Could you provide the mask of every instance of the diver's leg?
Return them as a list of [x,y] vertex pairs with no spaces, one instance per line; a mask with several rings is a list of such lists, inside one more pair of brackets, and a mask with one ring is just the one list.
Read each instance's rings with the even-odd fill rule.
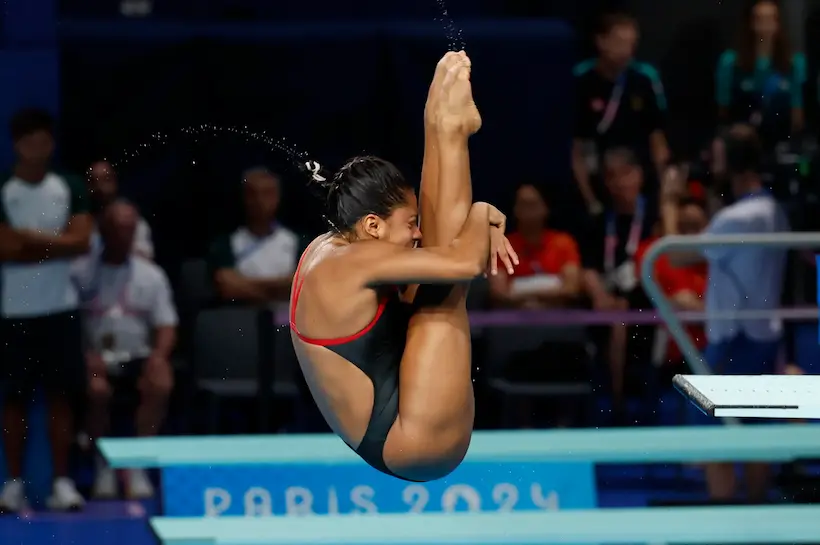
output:
[[[423,237],[422,244],[429,247],[446,246],[453,241],[463,226],[472,205],[472,191],[467,154],[460,158],[466,165],[459,165],[458,175],[448,175],[445,180],[441,180],[441,145],[452,145],[452,142],[442,142],[443,139],[453,139],[452,135],[439,125],[439,101],[447,89],[443,89],[449,71],[455,70],[466,61],[464,54],[450,52],[441,59],[437,66],[425,109],[425,141],[420,194],[420,226]],[[463,143],[466,149],[466,139]]]
[[[466,453],[472,431],[474,415],[474,404],[471,374],[471,341],[466,305],[466,285],[456,285],[443,290],[441,286],[422,286],[416,296],[416,304],[422,305],[411,319],[400,372],[398,417],[388,436],[383,453],[385,462],[391,470],[403,477],[415,480],[428,480],[442,477],[457,467]],[[437,176],[424,179],[421,199],[423,244],[428,246],[445,245],[453,241],[465,222],[472,203],[472,197],[467,140],[470,133],[440,128],[435,131],[435,146],[425,154],[427,163],[434,157],[438,160]],[[423,306],[427,289],[445,294],[440,300],[432,301],[433,306]],[[468,72],[459,76],[468,79]]]

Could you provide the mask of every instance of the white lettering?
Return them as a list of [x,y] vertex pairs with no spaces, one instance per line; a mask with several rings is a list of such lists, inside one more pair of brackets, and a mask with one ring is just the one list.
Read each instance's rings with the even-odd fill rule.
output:
[[217,517],[229,509],[232,502],[232,498],[230,494],[227,490],[220,488],[206,488],[204,495],[204,509],[206,517]]
[[285,491],[285,495],[286,515],[308,515],[313,514],[313,495],[309,489],[296,486],[298,487],[288,487]]
[[252,487],[246,491],[244,497],[245,517],[261,517],[272,516],[272,500],[269,491],[260,487]]
[[498,511],[503,512],[512,512],[519,499],[519,493],[517,487],[509,483],[500,483],[495,485],[492,491],[493,500],[498,506]]
[[327,514],[339,514],[339,504],[338,495],[335,487],[330,487],[328,491],[328,510]]
[[460,500],[466,501],[467,511],[472,512],[481,511],[481,499],[478,491],[468,485],[461,484],[448,487],[443,493],[441,503],[443,512],[454,512]]
[[409,512],[412,513],[419,513],[423,512],[429,501],[429,492],[426,487],[418,484],[414,484],[406,487],[402,493],[402,500],[410,507]]
[[377,513],[378,509],[376,505],[373,501],[375,495],[375,491],[372,487],[364,485],[360,485],[353,488],[350,493],[350,498],[356,509],[355,510],[356,513]]
[[530,490],[532,502],[540,509],[551,511],[559,510],[559,497],[556,491],[550,491],[545,498],[541,485],[538,483],[532,483]]

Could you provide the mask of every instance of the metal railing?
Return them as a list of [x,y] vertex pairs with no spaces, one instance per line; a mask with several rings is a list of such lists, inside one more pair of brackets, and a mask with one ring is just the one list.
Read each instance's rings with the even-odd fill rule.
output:
[[[646,253],[642,267],[641,278],[646,294],[654,304],[658,313],[664,322],[670,334],[677,344],[693,372],[697,374],[711,374],[711,370],[705,361],[702,354],[691,339],[683,325],[683,321],[672,304],[653,277],[654,266],[658,258],[671,250],[697,251],[716,246],[752,246],[791,249],[820,249],[820,233],[778,233],[774,234],[712,235],[676,235],[664,237],[653,244]],[[740,311],[731,314],[733,318],[738,319],[760,316],[760,310]]]

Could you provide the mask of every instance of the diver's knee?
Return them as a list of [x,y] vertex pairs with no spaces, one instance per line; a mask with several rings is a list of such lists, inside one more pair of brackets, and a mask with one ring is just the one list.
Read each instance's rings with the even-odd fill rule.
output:
[[471,430],[464,431],[457,427],[451,426],[445,429],[408,423],[401,428],[401,437],[393,437],[385,446],[385,461],[394,473],[411,480],[423,482],[443,478],[459,466],[466,454],[470,443]]

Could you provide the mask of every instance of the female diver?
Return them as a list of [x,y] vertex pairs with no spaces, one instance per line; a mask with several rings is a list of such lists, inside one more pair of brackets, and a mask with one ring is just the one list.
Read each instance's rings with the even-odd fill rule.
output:
[[[333,231],[314,240],[303,254],[293,280],[290,315],[293,344],[311,393],[328,424],[364,461],[382,472],[408,481],[426,481],[444,477],[459,465],[469,446],[474,414],[469,323],[465,303],[468,283],[489,265],[489,274],[495,273],[497,258],[511,271],[517,260],[504,236],[505,216],[486,203],[472,203],[467,140],[480,128],[481,119],[472,98],[469,58],[462,52],[450,52],[438,63],[425,108],[425,148],[419,211],[413,188],[393,165],[375,157],[359,157],[348,162],[328,182],[328,217]],[[317,181],[324,182],[315,163],[309,165]]]

